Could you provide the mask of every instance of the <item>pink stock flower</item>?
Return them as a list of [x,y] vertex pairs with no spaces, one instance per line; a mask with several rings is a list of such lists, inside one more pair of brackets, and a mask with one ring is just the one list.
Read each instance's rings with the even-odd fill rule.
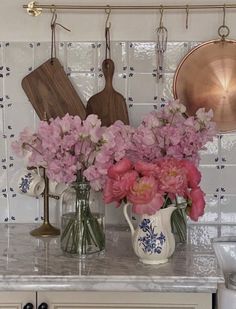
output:
[[188,214],[191,219],[191,220],[195,221],[199,220],[197,219],[204,214],[205,202],[204,197],[205,195],[203,191],[198,187],[196,188],[191,190],[190,193],[191,205],[192,206],[188,207]]

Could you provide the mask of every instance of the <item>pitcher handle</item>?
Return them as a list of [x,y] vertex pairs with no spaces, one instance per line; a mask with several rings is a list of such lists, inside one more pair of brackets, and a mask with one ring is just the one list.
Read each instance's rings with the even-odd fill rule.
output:
[[126,220],[130,228],[131,232],[132,236],[133,235],[135,231],[132,223],[130,219],[128,214],[127,209],[130,204],[128,203],[126,203],[123,208],[123,212]]

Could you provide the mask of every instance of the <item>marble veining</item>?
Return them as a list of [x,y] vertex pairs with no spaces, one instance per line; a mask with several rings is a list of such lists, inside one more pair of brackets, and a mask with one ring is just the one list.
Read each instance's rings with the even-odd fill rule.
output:
[[175,253],[168,263],[161,265],[145,265],[140,262],[133,252],[131,245],[130,232],[125,228],[118,230],[114,227],[108,228],[106,232],[106,250],[103,254],[89,256],[85,259],[72,258],[64,255],[60,249],[59,238],[37,239],[32,237],[29,233],[36,226],[31,224],[0,224],[0,290],[65,290],[108,291],[152,291],[175,292],[216,292],[217,284],[225,281],[218,267],[211,244],[202,251],[198,244],[198,251],[195,244],[178,244]]

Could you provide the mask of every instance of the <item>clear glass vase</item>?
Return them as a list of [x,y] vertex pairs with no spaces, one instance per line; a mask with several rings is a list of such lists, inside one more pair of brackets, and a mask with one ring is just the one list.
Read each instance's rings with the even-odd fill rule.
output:
[[183,243],[187,241],[187,221],[185,209],[181,208],[176,208],[176,210],[172,213],[171,220],[172,231],[175,236],[176,243],[180,242]]
[[63,252],[71,255],[84,256],[105,250],[105,238],[104,205],[97,200],[95,197],[91,198],[91,187],[87,181],[79,182],[73,183],[64,195],[64,199],[62,203],[61,232],[61,248]]

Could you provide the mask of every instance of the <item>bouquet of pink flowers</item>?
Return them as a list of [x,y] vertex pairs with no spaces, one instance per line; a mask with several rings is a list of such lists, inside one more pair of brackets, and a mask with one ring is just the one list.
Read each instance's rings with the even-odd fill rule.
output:
[[[108,177],[104,191],[104,201],[107,203],[115,202],[118,207],[122,201],[129,202],[132,206],[133,212],[141,215],[145,214],[152,215],[156,213],[159,209],[168,207],[169,204],[176,204],[176,206],[184,206],[187,210],[188,214],[192,220],[197,221],[199,217],[203,215],[205,205],[204,198],[204,194],[199,185],[201,179],[201,175],[198,169],[192,162],[183,159],[181,160],[171,157],[172,158],[164,158],[154,163],[149,163],[142,161],[137,161],[134,165],[129,159],[125,158],[111,166],[108,171]],[[180,203],[178,200],[181,196],[185,201]]]
[[131,146],[130,139],[133,129],[129,126],[124,125],[120,120],[116,122],[108,128],[101,126],[101,122],[96,115],[89,115],[85,120],[81,120],[79,116],[71,116],[67,114],[62,118],[50,119],[49,122],[45,121],[40,121],[39,126],[36,132],[32,133],[30,129],[26,128],[21,132],[18,140],[12,143],[13,151],[20,157],[27,157],[27,161],[28,166],[41,166],[46,168],[47,176],[51,179],[60,182],[69,184],[79,180],[83,177],[89,181],[92,187],[97,191],[101,190],[104,186],[106,180],[108,168],[115,162],[117,162],[124,157]]

